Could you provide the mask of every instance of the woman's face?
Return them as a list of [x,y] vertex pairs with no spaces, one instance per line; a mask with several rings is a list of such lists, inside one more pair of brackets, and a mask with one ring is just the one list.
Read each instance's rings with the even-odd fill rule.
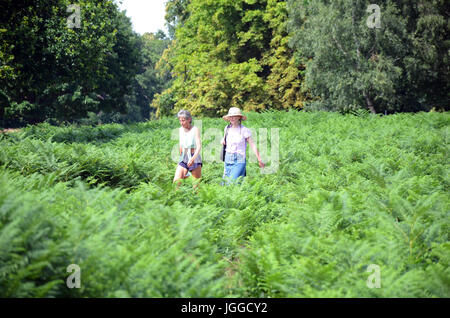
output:
[[232,125],[238,124],[240,119],[240,116],[231,116],[230,115],[229,120]]
[[184,128],[189,128],[191,120],[192,119],[190,119],[183,117],[178,117],[179,119],[180,125]]

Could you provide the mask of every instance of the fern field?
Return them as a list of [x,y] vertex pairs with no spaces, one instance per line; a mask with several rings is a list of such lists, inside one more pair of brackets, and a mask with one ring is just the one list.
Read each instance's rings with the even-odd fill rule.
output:
[[[223,162],[205,162],[198,191],[193,190],[192,180],[186,179],[177,191],[172,183],[176,163],[170,157],[177,140],[171,140],[172,129],[180,127],[177,118],[170,118],[133,125],[73,126],[59,128],[47,125],[30,126],[20,132],[0,135],[0,297],[450,297],[450,248],[449,151],[450,115],[446,113],[425,113],[378,116],[361,113],[345,115],[333,113],[275,112],[250,113],[246,125],[257,132],[259,128],[279,128],[279,166],[275,173],[262,175],[256,163],[247,164],[247,177],[241,185],[222,186]],[[81,287],[70,289],[66,284],[69,264],[77,264],[81,270]],[[223,119],[203,118],[202,131],[215,127],[223,132]],[[379,286],[371,286],[371,264],[379,268]],[[204,139],[204,148],[212,141]]]

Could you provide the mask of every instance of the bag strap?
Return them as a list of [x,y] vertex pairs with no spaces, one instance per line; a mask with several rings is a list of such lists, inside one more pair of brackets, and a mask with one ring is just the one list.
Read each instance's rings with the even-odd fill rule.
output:
[[226,146],[226,139],[228,131],[228,129],[230,125],[227,125],[225,130],[225,134],[224,138],[225,144]]

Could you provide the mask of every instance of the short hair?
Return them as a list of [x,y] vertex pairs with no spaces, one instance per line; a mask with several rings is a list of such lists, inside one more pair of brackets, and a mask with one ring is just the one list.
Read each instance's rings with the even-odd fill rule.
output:
[[183,117],[187,119],[192,119],[192,117],[189,111],[187,110],[180,110],[177,115],[177,117]]

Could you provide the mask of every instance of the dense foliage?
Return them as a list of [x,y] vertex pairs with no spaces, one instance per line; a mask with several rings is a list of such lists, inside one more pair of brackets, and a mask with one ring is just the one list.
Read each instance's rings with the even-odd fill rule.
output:
[[[163,90],[170,82],[170,74],[161,74],[156,69],[156,65],[169,41],[163,33],[138,35],[132,31],[131,22],[113,1],[102,1],[90,0],[76,1],[60,0],[56,1],[40,0],[36,1],[3,1],[0,5],[0,126],[15,126],[46,121],[54,123],[72,122],[84,117],[83,123],[94,123],[140,121],[150,118],[150,106],[154,94]],[[79,5],[79,25],[76,25],[77,19],[74,9],[69,9],[72,4]]]
[[[162,31],[140,35],[133,32],[129,18],[117,7],[117,0],[34,0],[5,0],[0,3],[0,126],[14,127],[46,121],[52,123],[76,122],[85,124],[137,122],[174,113],[181,108],[189,109],[194,115],[209,116],[223,115],[233,105],[248,111],[262,111],[268,109],[304,109],[347,112],[361,108],[384,113],[427,111],[431,109],[448,110],[450,103],[450,68],[449,13],[444,0],[422,1],[399,1],[385,0],[377,2],[378,13],[368,0],[311,1],[307,0],[170,0],[166,2],[167,37]],[[73,5],[79,6],[79,25],[73,25],[76,20]]]
[[76,11],[68,9],[72,2],[68,0],[48,0],[26,1],[8,0],[2,2],[0,9],[0,45],[1,49],[0,80],[1,94],[3,95],[1,115],[5,117],[6,122],[11,124],[34,123],[49,119],[63,120],[67,121],[86,116],[88,111],[110,110],[125,111],[126,105],[125,96],[129,91],[133,79],[137,71],[139,57],[136,43],[137,39],[132,30],[130,21],[117,7],[112,1],[81,0],[76,2],[79,8],[79,20]]
[[155,94],[159,93],[171,84],[171,74],[163,69],[158,69],[158,63],[164,51],[168,46],[170,41],[162,31],[155,33],[146,33],[139,37],[137,44],[140,56],[140,61],[138,65],[138,70],[132,82],[130,89],[127,93],[126,98],[126,110],[122,112],[115,111],[111,112],[106,112],[102,111],[97,114],[91,112],[89,118],[79,122],[84,123],[94,124],[103,123],[120,123],[139,122],[150,119],[155,110],[150,107]]
[[[279,167],[275,174],[261,174],[256,164],[249,164],[246,179],[241,186],[220,186],[223,164],[205,162],[202,181],[196,194],[188,179],[177,191],[171,186],[176,164],[169,154],[178,140],[171,140],[172,131],[180,125],[174,117],[132,125],[72,126],[58,128],[45,124],[29,127],[20,132],[0,135],[0,297],[221,297],[225,296],[256,297],[450,297],[450,270],[448,142],[450,118],[448,113],[399,114],[382,117],[361,112],[354,114],[287,112],[249,113],[247,126],[258,132],[258,128],[279,128]],[[67,267],[75,263],[81,268],[81,289],[70,289],[66,287]],[[370,264],[379,265],[381,273],[381,288],[369,288],[367,284]],[[208,128],[224,128],[222,119],[205,118],[202,122],[203,133]],[[204,139],[205,148],[212,142]]]
[[164,56],[162,61],[173,72],[175,79],[170,88],[157,96],[153,103],[158,115],[169,115],[174,109],[187,108],[194,114],[201,114],[205,116],[214,116],[225,113],[229,107],[234,106],[249,110],[301,108],[304,98],[300,91],[302,68],[294,64],[293,50],[288,47],[289,37],[287,29],[288,14],[285,1],[267,0],[193,0],[188,2],[168,1],[169,19],[177,21],[174,41]]
[[188,108],[195,114],[216,116],[224,113],[232,105],[248,110],[300,108],[346,111],[363,108],[374,112],[393,113],[437,109],[449,109],[450,99],[450,68],[449,13],[444,0],[424,1],[378,1],[379,25],[372,25],[376,18],[370,1],[362,0],[317,1],[301,0],[278,1],[274,0],[194,0],[188,1],[172,0],[167,3],[167,17],[175,39],[163,59],[176,78],[170,88],[158,95],[153,104],[159,115],[168,115],[173,109]]
[[449,109],[450,101],[450,32],[448,4],[444,0],[424,1],[394,1],[388,0],[375,2],[379,9],[379,26],[373,24],[377,13],[369,8],[370,1],[352,0],[325,1],[289,0],[289,7],[292,37],[292,44],[296,49],[296,56],[299,62],[306,64],[305,89],[309,89],[315,98],[310,105],[317,109],[344,110],[366,108],[374,112],[390,112],[428,110],[433,107]]

